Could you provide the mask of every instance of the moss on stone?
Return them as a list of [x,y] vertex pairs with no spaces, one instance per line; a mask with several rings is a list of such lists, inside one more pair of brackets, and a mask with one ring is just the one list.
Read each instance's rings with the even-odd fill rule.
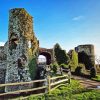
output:
[[36,57],[35,56],[30,60],[29,67],[29,71],[31,79],[34,80],[36,75],[37,65],[36,61]]

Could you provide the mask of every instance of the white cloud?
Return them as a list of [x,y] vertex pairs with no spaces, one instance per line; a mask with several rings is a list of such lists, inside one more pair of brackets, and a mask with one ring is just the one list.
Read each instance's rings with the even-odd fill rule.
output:
[[0,46],[4,46],[5,42],[0,42]]
[[80,20],[84,18],[84,16],[75,16],[77,17],[73,17],[72,20],[76,21]]

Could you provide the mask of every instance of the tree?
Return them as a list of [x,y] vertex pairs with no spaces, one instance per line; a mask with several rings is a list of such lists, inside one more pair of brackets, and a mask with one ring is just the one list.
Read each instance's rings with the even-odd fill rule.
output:
[[90,70],[90,76],[91,78],[95,78],[96,76],[96,70],[93,66]]
[[69,60],[69,56],[67,55],[65,50],[62,50],[59,44],[57,43],[54,47],[54,51],[55,57],[57,61],[57,62],[59,65],[62,64],[68,64]]
[[76,51],[75,50],[71,50],[70,57],[70,61],[69,66],[71,66],[71,69],[75,70],[75,69],[78,65],[78,55]]

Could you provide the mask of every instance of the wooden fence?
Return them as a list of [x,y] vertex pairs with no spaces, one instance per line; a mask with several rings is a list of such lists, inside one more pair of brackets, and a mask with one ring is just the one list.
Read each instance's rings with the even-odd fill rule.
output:
[[[49,92],[50,94],[50,91],[54,90],[56,88],[60,85],[61,85],[61,83],[65,82],[66,83],[71,82],[68,80],[70,80],[68,76],[69,75],[62,75],[64,76],[51,77],[51,79],[49,75],[47,79],[37,80],[32,81],[28,82],[24,82],[14,83],[0,84],[0,88],[3,87],[13,86],[17,86],[20,85],[18,86],[23,85],[29,84],[27,85],[36,83],[40,82],[39,83],[43,82],[42,83],[44,82],[44,85],[36,88],[27,89],[21,90],[11,91],[3,93],[0,93],[0,96],[2,96],[14,94],[18,94],[19,92],[19,94],[23,92],[29,92],[37,90],[45,89],[45,92],[43,93],[45,93]],[[39,92],[37,95],[40,94]]]

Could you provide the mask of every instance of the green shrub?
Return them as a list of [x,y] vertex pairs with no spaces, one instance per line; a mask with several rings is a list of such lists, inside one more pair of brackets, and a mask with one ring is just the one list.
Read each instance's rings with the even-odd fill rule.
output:
[[70,59],[69,66],[70,66],[72,71],[75,71],[76,67],[77,69],[78,63],[78,55],[76,51],[75,50],[71,50],[71,53],[68,55],[70,55]]
[[75,70],[75,74],[77,75],[81,75],[82,73],[82,67],[78,66]]
[[29,70],[30,76],[32,80],[35,78],[36,74],[37,66],[36,57],[33,57],[30,62],[29,65]]
[[90,70],[90,76],[91,78],[95,78],[96,76],[96,70],[93,66]]
[[65,50],[62,50],[62,49],[58,43],[54,46],[54,52],[57,62],[59,65],[63,63],[66,64],[68,64],[70,60],[70,59]]
[[63,63],[63,64],[60,65],[60,67],[64,68],[68,68],[68,65]]
[[75,70],[75,74],[77,75],[81,75],[86,73],[85,65],[81,63],[79,63],[77,68]]
[[55,75],[57,72],[57,68],[59,67],[57,63],[53,63],[55,64],[52,64],[52,69]]

